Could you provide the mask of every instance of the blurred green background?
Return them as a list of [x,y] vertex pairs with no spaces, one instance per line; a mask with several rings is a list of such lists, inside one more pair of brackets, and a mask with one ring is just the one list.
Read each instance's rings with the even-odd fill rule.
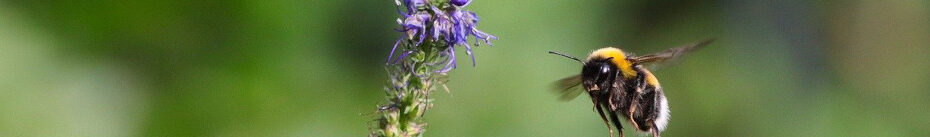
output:
[[[930,11],[930,1],[822,0],[790,0],[768,1],[714,0],[710,1],[664,0],[617,1],[609,0],[475,0],[468,7],[482,18],[479,28],[500,38],[493,47],[483,46],[476,49],[478,64],[472,68],[466,60],[450,74],[449,93],[434,94],[435,107],[426,114],[428,125],[426,136],[608,136],[588,97],[583,96],[570,102],[560,102],[549,89],[550,82],[580,72],[578,63],[545,53],[551,49],[582,57],[596,48],[615,46],[640,54],[658,51],[705,38],[717,38],[716,42],[675,65],[654,71],[660,80],[670,101],[672,118],[665,136],[930,136]],[[398,37],[394,2],[390,0],[321,0],[213,1],[145,0],[125,1],[1,0],[0,5],[0,136],[316,136],[323,137],[366,136],[377,104],[383,103],[383,87],[387,81],[383,63],[394,41]],[[627,128],[628,135],[638,136]]]

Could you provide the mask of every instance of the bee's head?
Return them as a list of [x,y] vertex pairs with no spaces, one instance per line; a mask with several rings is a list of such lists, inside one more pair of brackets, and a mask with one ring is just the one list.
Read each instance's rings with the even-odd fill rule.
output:
[[610,87],[616,78],[618,68],[610,61],[614,58],[604,58],[600,59],[589,59],[585,64],[582,69],[581,75],[584,88],[588,91],[598,91],[605,90]]
[[599,49],[591,53],[585,61],[583,61],[574,57],[551,51],[549,53],[563,56],[583,63],[582,73],[581,75],[583,87],[589,92],[600,91],[607,91],[617,79],[619,75],[624,78],[634,78],[638,73],[632,69],[633,63],[629,61],[623,51],[617,48],[608,47],[606,48]]
[[616,81],[618,77],[629,78],[634,78],[637,74],[631,67],[636,64],[629,61],[625,53],[621,49],[610,47],[599,49],[590,54],[582,70],[582,74],[583,84],[587,91],[591,91],[606,90]]

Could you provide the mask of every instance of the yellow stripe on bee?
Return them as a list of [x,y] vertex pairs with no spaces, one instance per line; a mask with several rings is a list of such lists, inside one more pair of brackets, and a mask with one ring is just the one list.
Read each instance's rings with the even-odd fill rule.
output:
[[644,75],[645,75],[645,79],[647,83],[647,84],[655,86],[655,88],[659,88],[661,87],[657,79],[650,71],[645,69],[641,69]]
[[603,59],[612,57],[611,61],[618,67],[625,78],[632,78],[637,76],[636,70],[635,72],[632,67],[632,62],[628,61],[623,51],[617,48],[609,47],[605,48],[599,49],[593,52],[589,55],[588,60],[595,59]]

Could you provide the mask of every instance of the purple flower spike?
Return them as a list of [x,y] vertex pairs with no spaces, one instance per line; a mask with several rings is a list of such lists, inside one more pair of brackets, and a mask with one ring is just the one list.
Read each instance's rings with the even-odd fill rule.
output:
[[471,0],[450,0],[450,3],[456,6],[465,6],[471,2]]
[[[440,4],[434,4],[424,0],[398,0],[407,9],[406,12],[401,12],[402,17],[398,22],[401,27],[400,31],[404,33],[404,37],[401,38],[403,43],[411,43],[413,47],[418,47],[425,43],[445,44],[432,46],[448,46],[446,50],[439,54],[443,60],[436,60],[435,65],[444,65],[434,72],[445,73],[455,68],[455,46],[464,46],[466,54],[471,58],[473,67],[476,63],[473,47],[480,45],[478,41],[484,41],[485,44],[490,45],[492,39],[498,38],[476,29],[479,19],[475,13],[464,9],[464,6],[469,4],[472,0],[450,0],[448,1],[451,6]],[[416,49],[399,50],[400,56],[395,60],[402,60],[407,57],[407,50],[418,50]],[[469,37],[475,38],[474,42],[469,42]],[[391,57],[396,52],[392,50]],[[433,64],[428,61],[427,64]]]

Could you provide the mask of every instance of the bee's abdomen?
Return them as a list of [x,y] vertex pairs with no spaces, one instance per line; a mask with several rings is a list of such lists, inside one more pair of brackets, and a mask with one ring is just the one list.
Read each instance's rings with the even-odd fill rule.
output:
[[654,128],[661,131],[665,128],[668,118],[668,106],[662,88],[658,85],[658,81],[652,73],[638,65],[636,69],[639,74],[636,78],[631,80],[627,89],[629,96],[629,109],[626,109],[629,113],[627,117],[634,123],[635,129],[642,131],[649,131]]
[[[637,129],[641,131],[649,131],[651,128],[660,126],[655,124],[662,114],[663,103],[665,97],[661,91],[661,89],[650,85],[646,85],[643,89],[643,93],[635,102],[637,103],[632,106],[637,107],[633,110],[637,110],[632,117],[634,122],[638,125]],[[663,123],[662,127],[664,127],[664,121]]]

